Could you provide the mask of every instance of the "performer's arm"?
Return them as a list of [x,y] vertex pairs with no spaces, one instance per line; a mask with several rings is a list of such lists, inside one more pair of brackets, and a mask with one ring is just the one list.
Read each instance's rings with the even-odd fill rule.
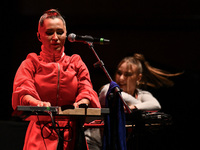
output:
[[90,75],[86,65],[84,63],[79,55],[73,55],[74,58],[73,58],[72,62],[75,64],[77,73],[78,83],[78,92],[74,105],[75,107],[80,104],[89,104],[91,108],[92,107],[101,107],[99,101],[97,94],[93,89],[93,87],[90,79]]
[[52,105],[48,102],[41,101],[36,99],[30,95],[25,95],[24,97],[23,95],[22,101],[22,105],[26,105],[37,106],[41,106],[42,107],[43,106],[48,107]]
[[[41,100],[37,92],[35,87],[33,77],[34,79],[35,68],[31,60],[27,59],[26,60],[22,62],[22,63],[18,69],[16,74],[15,77],[13,86],[12,103],[13,109],[17,109],[15,108],[19,105],[32,105],[32,104],[36,105],[42,102],[38,102]],[[30,102],[29,100],[30,98]],[[37,101],[37,104],[36,103]]]
[[141,110],[160,110],[161,108],[161,106],[157,99],[149,92],[147,91],[142,91],[141,97],[140,100],[141,98],[141,103],[133,105],[138,109]]

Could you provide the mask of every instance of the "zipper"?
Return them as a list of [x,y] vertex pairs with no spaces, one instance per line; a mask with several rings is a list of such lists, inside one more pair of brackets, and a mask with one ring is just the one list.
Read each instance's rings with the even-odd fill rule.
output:
[[57,88],[57,93],[56,106],[58,106],[58,102],[59,92],[59,86],[60,82],[59,84],[60,80],[60,64],[58,62],[58,75]]

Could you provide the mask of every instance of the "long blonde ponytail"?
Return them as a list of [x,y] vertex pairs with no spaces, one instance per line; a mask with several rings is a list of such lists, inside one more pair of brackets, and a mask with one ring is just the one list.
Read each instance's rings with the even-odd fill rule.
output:
[[173,74],[163,70],[153,67],[146,61],[144,56],[141,54],[136,53],[131,57],[125,57],[118,65],[118,69],[121,64],[127,61],[136,65],[137,65],[138,69],[138,73],[140,73],[142,74],[142,78],[139,83],[139,87],[144,86],[149,86],[153,87],[158,88],[165,86],[166,87],[170,87],[174,85],[173,81],[167,78],[177,76],[182,74],[182,71],[181,73],[177,73]]

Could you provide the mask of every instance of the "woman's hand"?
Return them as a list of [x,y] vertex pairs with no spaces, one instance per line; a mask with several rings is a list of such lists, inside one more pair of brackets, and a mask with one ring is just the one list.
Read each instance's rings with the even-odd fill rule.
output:
[[129,107],[132,111],[133,110],[138,108],[134,105],[129,105]]
[[44,107],[42,106],[46,107],[50,107],[51,105],[51,103],[50,102],[40,101],[37,106]]
[[75,108],[79,108],[80,103],[81,104],[85,104],[89,105],[90,103],[91,102],[87,99],[82,99],[79,101],[74,103],[73,105]]
[[[129,105],[129,108],[132,110],[134,110],[138,108],[134,105]],[[125,105],[124,107],[124,111],[126,111]]]
[[51,105],[51,103],[49,102],[41,101],[36,99],[30,95],[25,95],[22,99],[22,105],[38,106],[42,107],[42,106],[46,107],[50,107]]

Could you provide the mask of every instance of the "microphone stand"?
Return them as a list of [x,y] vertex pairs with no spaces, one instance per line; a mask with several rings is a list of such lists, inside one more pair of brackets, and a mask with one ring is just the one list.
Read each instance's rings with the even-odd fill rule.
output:
[[[110,82],[113,81],[111,77],[106,69],[102,60],[101,61],[95,50],[94,49],[93,42],[87,42],[87,41],[84,43],[88,44],[90,49],[91,49],[98,61],[95,63],[94,64],[95,69],[97,67],[99,67],[103,70],[107,77]],[[132,113],[131,109],[129,107],[122,97],[121,92],[120,94],[120,89],[117,87],[115,87],[115,91],[118,95],[123,103],[123,105],[124,105],[126,109],[129,114]]]

